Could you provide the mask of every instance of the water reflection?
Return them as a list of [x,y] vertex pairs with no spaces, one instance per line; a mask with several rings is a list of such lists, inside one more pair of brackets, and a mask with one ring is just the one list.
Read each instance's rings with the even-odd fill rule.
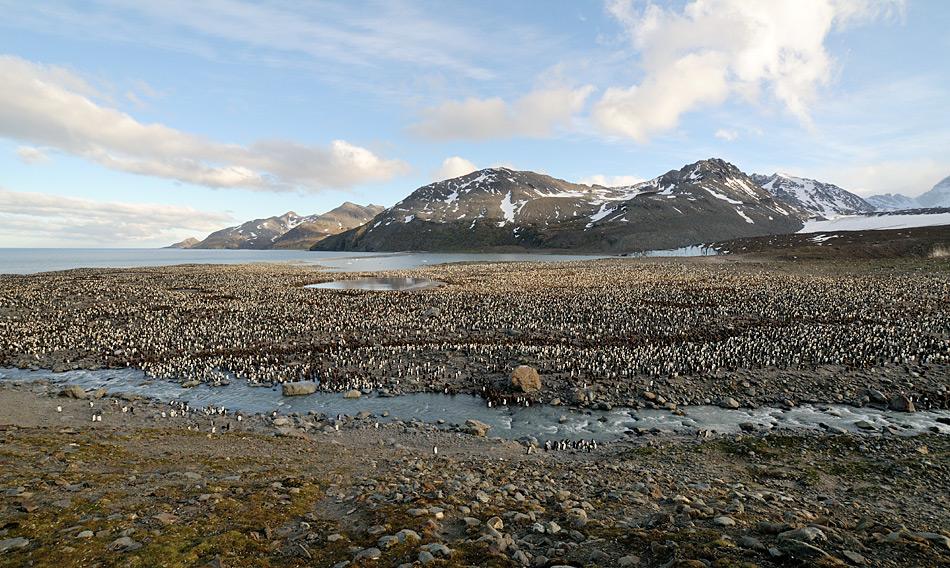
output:
[[443,285],[443,282],[424,278],[411,278],[385,277],[383,278],[363,278],[339,280],[307,285],[306,288],[339,290],[400,291],[409,291],[433,288]]

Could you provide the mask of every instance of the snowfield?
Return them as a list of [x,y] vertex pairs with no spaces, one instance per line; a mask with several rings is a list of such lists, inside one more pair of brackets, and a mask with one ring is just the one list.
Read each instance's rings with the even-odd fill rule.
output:
[[930,214],[882,215],[863,216],[859,215],[843,216],[828,220],[820,221],[807,221],[799,233],[807,233],[841,231],[876,230],[895,229],[930,226],[950,225],[950,213]]

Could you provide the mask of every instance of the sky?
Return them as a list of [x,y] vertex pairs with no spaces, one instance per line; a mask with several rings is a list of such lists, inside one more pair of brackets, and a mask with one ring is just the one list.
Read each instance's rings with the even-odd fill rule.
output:
[[950,4],[942,0],[570,0],[439,2],[402,0],[335,2],[208,0],[202,2],[113,0],[62,2],[0,0],[0,247],[156,247],[244,221],[294,211],[300,214],[322,213],[346,201],[389,206],[424,184],[494,165],[535,171],[576,182],[627,185],[705,158],[722,157],[749,173],[784,172],[831,182],[862,195],[892,192],[918,196],[950,173]]

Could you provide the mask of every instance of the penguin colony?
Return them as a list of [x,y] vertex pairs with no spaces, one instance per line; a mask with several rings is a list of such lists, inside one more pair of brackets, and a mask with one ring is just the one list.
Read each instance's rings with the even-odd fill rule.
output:
[[[392,391],[486,392],[520,363],[535,366],[548,383],[621,385],[633,379],[668,380],[681,376],[702,377],[737,369],[811,369],[824,364],[866,369],[887,363],[946,369],[950,359],[950,278],[945,270],[893,267],[853,270],[800,270],[787,265],[616,261],[450,265],[425,270],[424,276],[444,281],[449,285],[417,292],[371,292],[304,289],[302,285],[330,279],[327,274],[305,268],[285,266],[187,266],[118,270],[88,269],[24,276],[0,276],[0,366],[60,368],[137,367],[157,378],[218,383],[238,379],[262,385],[313,379],[326,391],[381,389]],[[532,398],[501,398],[503,404],[531,404]]]

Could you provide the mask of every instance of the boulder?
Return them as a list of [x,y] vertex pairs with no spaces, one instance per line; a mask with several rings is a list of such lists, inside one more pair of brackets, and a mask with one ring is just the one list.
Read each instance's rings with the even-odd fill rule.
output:
[[344,394],[344,398],[349,399],[357,399],[361,397],[361,393],[358,389],[353,389],[348,391]]
[[540,376],[535,368],[525,365],[520,365],[512,371],[511,380],[512,386],[521,391],[527,393],[539,391],[542,388]]
[[465,431],[470,434],[483,437],[487,435],[488,430],[490,430],[491,426],[475,419],[470,419],[465,421]]
[[76,385],[72,385],[65,388],[60,392],[60,396],[65,397],[77,399],[83,399],[87,398],[87,394],[85,390],[80,386]]
[[29,540],[22,537],[18,537],[2,540],[0,540],[0,553],[5,553],[9,551],[17,550],[25,548],[29,545]]
[[902,395],[895,395],[889,401],[888,405],[891,410],[910,413],[915,412],[915,406],[912,400],[906,396]]
[[721,408],[732,409],[737,409],[740,407],[740,403],[733,398],[729,397],[720,401],[719,405]]
[[306,381],[299,382],[283,383],[282,386],[282,396],[294,396],[307,395],[315,393],[317,389],[316,382]]

